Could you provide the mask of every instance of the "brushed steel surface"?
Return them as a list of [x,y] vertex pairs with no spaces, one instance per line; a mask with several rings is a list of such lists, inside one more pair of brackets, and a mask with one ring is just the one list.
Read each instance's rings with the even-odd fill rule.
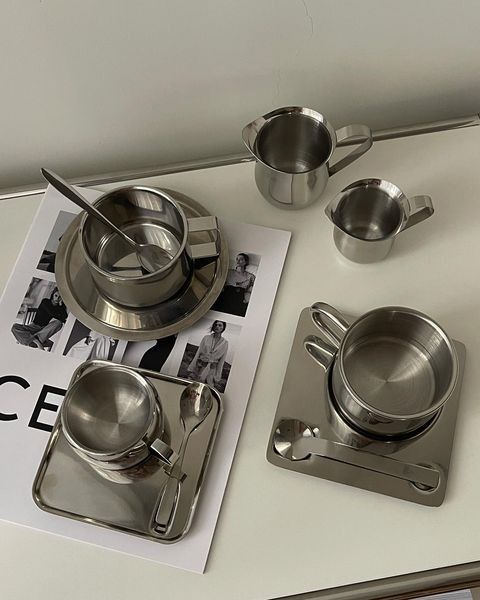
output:
[[364,179],[353,183],[342,190],[326,207],[325,213],[334,225],[333,237],[336,247],[346,258],[359,263],[369,263],[383,260],[389,253],[394,243],[395,238],[399,233],[431,216],[434,211],[431,197],[423,195],[407,198],[396,185],[381,179]]
[[[71,312],[85,325],[98,332],[119,339],[137,341],[158,339],[178,332],[189,327],[204,315],[210,308],[222,290],[228,271],[228,251],[227,244],[219,230],[220,255],[211,262],[203,263],[199,261],[195,262],[192,276],[187,285],[176,296],[162,303],[148,307],[138,308],[123,306],[113,302],[100,293],[95,285],[91,274],[79,246],[78,229],[81,218],[80,214],[72,223],[62,238],[56,258],[56,280],[63,299]],[[178,203],[188,218],[211,216],[201,205],[180,193],[170,190],[166,190]],[[211,232],[200,231],[190,234],[194,241],[200,243],[208,243],[213,240]]]
[[[454,346],[447,334],[433,319],[415,310],[403,307],[381,307],[365,313],[350,326],[336,309],[324,303],[315,303],[311,308],[312,321],[322,333],[327,334],[338,350],[332,361],[331,382],[333,395],[342,413],[353,425],[370,434],[388,437],[409,435],[430,421],[449,399],[456,384],[458,373],[458,361]],[[323,342],[318,338],[307,336],[305,343],[327,353],[331,351],[331,344],[323,349]],[[319,359],[308,350],[310,355],[325,368],[329,369],[330,363]],[[330,326],[330,320],[341,333],[337,334]]]
[[[311,318],[310,308],[305,308],[300,316],[267,449],[267,460],[276,466],[428,506],[439,506],[445,498],[446,488],[465,358],[465,346],[459,342],[453,341],[459,361],[458,377],[451,397],[436,416],[410,437],[388,440],[368,435],[348,423],[339,412],[331,392],[331,366],[327,371],[312,360],[303,341],[309,336],[316,335],[318,331]],[[277,430],[282,421],[297,420],[307,425],[314,434],[314,438],[346,445],[362,455],[362,466],[312,454],[306,459],[294,461],[281,455],[275,448],[274,443]],[[437,488],[428,489],[422,484],[415,485],[409,481],[364,467],[375,463],[378,457],[391,459],[407,465],[417,465],[438,471],[439,480]],[[346,318],[348,325],[354,321],[350,316]]]
[[[244,143],[255,159],[255,180],[259,190],[266,200],[276,207],[286,209],[299,209],[309,206],[320,197],[327,184],[329,177],[344,168],[370,149],[372,142],[372,133],[366,125],[349,125],[336,131],[323,115],[311,109],[300,107],[283,107],[270,112],[256,119],[244,127],[242,134]],[[351,141],[360,145],[335,164],[328,164],[338,143]]]
[[[223,409],[222,396],[212,388],[212,409],[189,439],[185,451],[182,467],[184,476],[173,519],[167,532],[161,532],[155,529],[154,519],[159,497],[166,483],[168,476],[158,460],[152,457],[141,463],[142,469],[135,470],[128,485],[121,485],[114,479],[105,479],[98,471],[77,455],[65,437],[60,418],[56,422],[38,469],[33,486],[33,498],[40,508],[54,514],[161,542],[169,543],[176,542],[184,536],[190,527],[213,448]],[[184,435],[179,412],[181,394],[192,382],[184,379],[167,376],[141,369],[134,369],[137,373],[146,378],[155,389],[161,404],[165,422],[162,440],[176,451],[180,448]],[[92,370],[107,368],[112,364],[106,361],[95,360],[82,364],[72,376],[72,384]]]

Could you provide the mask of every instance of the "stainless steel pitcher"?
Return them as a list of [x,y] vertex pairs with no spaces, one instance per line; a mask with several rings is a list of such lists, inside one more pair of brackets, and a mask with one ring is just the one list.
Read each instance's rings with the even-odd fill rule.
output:
[[[275,206],[285,209],[297,209],[306,207],[316,201],[321,195],[330,177],[354,161],[370,149],[372,142],[372,132],[366,125],[348,125],[336,131],[323,115],[311,109],[300,107],[282,107],[262,116],[245,126],[242,133],[243,141],[256,160],[255,177],[257,187],[266,200]],[[346,156],[333,165],[328,164],[338,144],[360,143],[359,145]]]
[[434,211],[431,197],[423,195],[409,198],[394,184],[380,179],[365,179],[353,183],[340,192],[325,209],[325,213],[334,225],[333,238],[338,249],[346,258],[359,263],[371,263],[384,259],[390,252],[397,234],[431,216]]

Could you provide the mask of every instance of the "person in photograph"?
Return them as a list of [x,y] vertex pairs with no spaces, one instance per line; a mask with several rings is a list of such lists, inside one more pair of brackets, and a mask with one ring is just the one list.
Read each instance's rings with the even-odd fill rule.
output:
[[189,378],[216,387],[221,379],[224,364],[228,349],[228,342],[223,336],[226,326],[225,321],[215,320],[212,325],[209,334],[203,337],[196,353],[188,368]]
[[67,356],[84,360],[108,360],[112,348],[115,344],[115,340],[108,336],[103,335],[93,331],[90,331],[87,336],[83,338],[74,344],[67,353]]
[[37,269],[52,273],[55,273],[55,264],[57,251],[62,238],[65,232],[75,218],[76,214],[61,210],[60,210],[58,214],[54,225],[41,256],[37,266]]
[[57,332],[61,330],[67,318],[67,311],[57,288],[55,287],[52,291],[49,298],[44,298],[36,310],[32,323],[26,324],[13,324],[11,330],[18,343],[26,346],[35,347],[44,350],[51,347],[53,343],[50,338],[54,336]]
[[144,353],[139,363],[139,368],[160,372],[163,366],[170,354],[176,342],[176,335],[172,335],[157,340],[155,344]]
[[212,308],[217,311],[239,316],[245,316],[256,276],[247,269],[250,261],[248,253],[239,253],[236,257],[235,269],[229,269],[225,285],[222,292]]

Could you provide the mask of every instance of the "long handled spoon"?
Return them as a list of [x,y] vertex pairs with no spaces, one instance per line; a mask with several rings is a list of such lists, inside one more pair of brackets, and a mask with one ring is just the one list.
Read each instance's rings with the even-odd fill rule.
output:
[[316,438],[312,429],[302,421],[291,419],[287,419],[280,422],[273,438],[273,443],[275,451],[286,459],[296,461],[308,459],[312,456],[317,456],[335,461],[357,466],[370,471],[387,475],[414,483],[421,489],[434,489],[438,487],[440,479],[440,473],[436,469],[426,466],[405,462],[363,451],[359,451],[342,443]]
[[208,415],[213,405],[213,398],[210,390],[208,386],[199,382],[193,382],[186,387],[183,391],[180,398],[180,418],[183,424],[184,430],[184,434],[178,454],[179,457],[170,473],[166,484],[162,494],[155,518],[155,528],[159,531],[166,531],[172,520],[178,498],[183,474],[182,469],[182,464],[188,440],[191,434],[205,419]]

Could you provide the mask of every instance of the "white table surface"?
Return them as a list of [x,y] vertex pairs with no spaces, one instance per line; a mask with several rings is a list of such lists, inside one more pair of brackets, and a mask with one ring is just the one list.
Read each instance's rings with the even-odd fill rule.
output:
[[[480,128],[476,127],[379,142],[359,161],[332,178],[322,199],[310,208],[295,212],[280,211],[263,201],[255,187],[252,162],[148,179],[148,183],[176,189],[203,203],[212,213],[246,222],[292,230],[293,236],[205,573],[197,575],[10,524],[0,523],[0,598],[24,599],[147,598],[230,600],[256,600],[326,588],[472,561],[480,560],[480,403],[477,392],[480,386],[480,275],[478,263],[480,252]],[[355,315],[377,306],[393,304],[413,307],[430,315],[467,347],[467,360],[446,499],[440,508],[425,507],[281,469],[267,463],[265,453],[300,309],[320,299]],[[366,177],[380,177],[396,183],[407,195],[431,194],[436,212],[432,218],[400,235],[390,256],[384,262],[359,266],[341,257],[333,245],[331,225],[322,212],[327,202],[348,183]],[[0,202],[0,287],[4,287],[41,197],[37,196]]]

